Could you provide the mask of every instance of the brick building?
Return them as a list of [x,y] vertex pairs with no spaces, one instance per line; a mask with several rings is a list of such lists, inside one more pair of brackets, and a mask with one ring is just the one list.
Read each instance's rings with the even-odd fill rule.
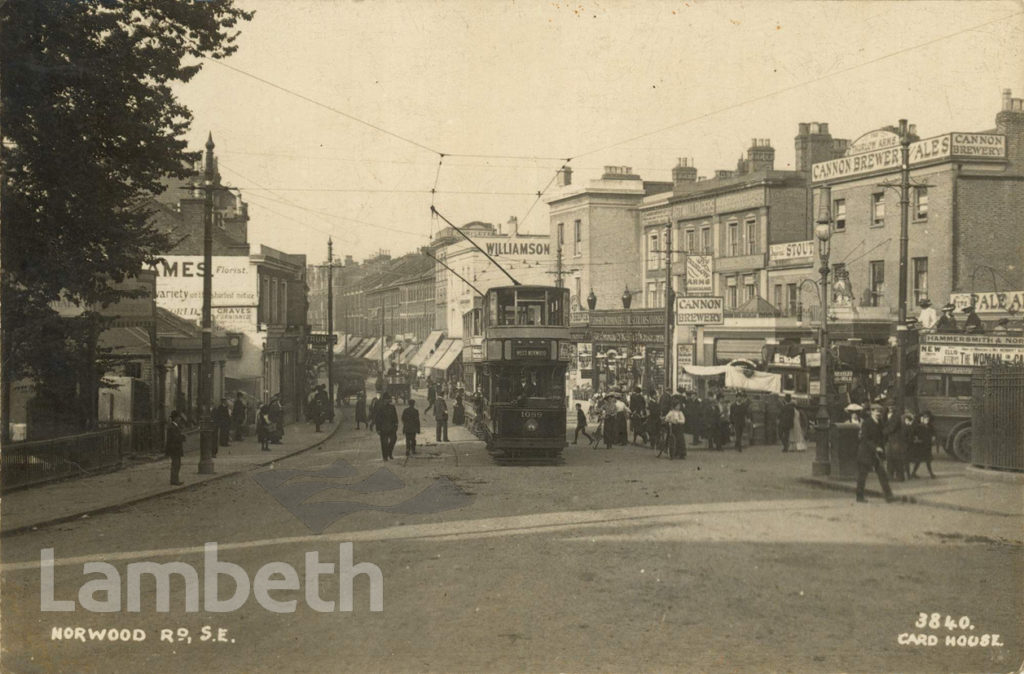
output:
[[[916,315],[916,304],[926,297],[939,306],[954,298],[962,305],[970,303],[970,293],[1012,292],[1024,289],[1024,246],[1020,235],[1024,213],[1024,106],[1006,90],[993,128],[972,132],[949,132],[921,139],[915,134],[910,149],[910,176],[907,287],[908,316]],[[843,293],[833,293],[838,306],[839,334],[883,340],[893,331],[899,303],[900,153],[897,135],[891,129],[868,133],[843,157],[813,164],[816,209],[823,197],[829,199],[833,221],[830,260],[834,278],[848,277],[852,298],[845,302]],[[1008,315],[994,307],[981,318],[994,319]]]

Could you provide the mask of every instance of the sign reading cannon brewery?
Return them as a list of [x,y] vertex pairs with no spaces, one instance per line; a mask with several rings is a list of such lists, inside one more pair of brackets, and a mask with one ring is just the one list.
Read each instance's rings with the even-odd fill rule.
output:
[[720,296],[712,297],[678,297],[676,305],[676,325],[711,325],[724,323],[724,298]]
[[[949,133],[911,143],[909,150],[910,166],[945,159],[959,158],[970,159],[1002,159],[1006,157],[1006,137],[998,134],[958,133]],[[902,149],[897,144],[814,164],[812,168],[812,182],[820,182],[842,179],[883,170],[894,170],[900,168]]]
[[1018,313],[1024,310],[1024,290],[1013,291],[970,293],[955,293],[950,296],[950,301],[959,309],[973,305],[977,314],[996,313]]
[[713,270],[713,257],[709,255],[686,255],[686,295],[699,296],[711,295],[713,288],[712,278]]

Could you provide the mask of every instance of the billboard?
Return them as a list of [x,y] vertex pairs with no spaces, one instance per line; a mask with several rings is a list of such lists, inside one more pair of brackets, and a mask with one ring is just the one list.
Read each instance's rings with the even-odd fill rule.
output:
[[[256,323],[256,308],[258,300],[258,277],[255,266],[251,264],[248,256],[212,256],[212,318],[215,325],[223,330],[234,331],[252,330]],[[204,268],[203,255],[167,255],[147,268],[157,273],[156,286],[156,302],[158,306],[192,322],[199,323],[202,316]]]
[[686,255],[686,294],[695,296],[702,295],[710,295],[713,291],[712,279],[713,267],[713,257],[709,255]]

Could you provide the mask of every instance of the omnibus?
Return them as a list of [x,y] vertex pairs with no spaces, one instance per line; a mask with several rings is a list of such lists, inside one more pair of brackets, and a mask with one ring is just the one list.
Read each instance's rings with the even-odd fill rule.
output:
[[569,330],[569,289],[547,286],[520,285],[490,288],[485,295],[482,314],[483,344],[477,364],[477,390],[483,395],[489,419],[488,450],[498,459],[509,462],[544,460],[558,461],[566,444],[566,405],[565,378],[572,351]]
[[912,394],[908,399],[908,407],[919,412],[927,410],[933,413],[937,439],[951,456],[963,461],[971,460],[971,427],[972,375],[977,369],[994,361],[1024,364],[1024,336],[1009,334],[960,334],[920,333],[917,351],[919,368]]

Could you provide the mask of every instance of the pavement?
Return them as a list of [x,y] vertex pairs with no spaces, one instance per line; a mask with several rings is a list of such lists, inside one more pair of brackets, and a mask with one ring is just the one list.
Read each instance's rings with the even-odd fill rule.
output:
[[254,434],[220,449],[216,458],[214,474],[198,474],[198,434],[191,434],[187,437],[181,472],[182,486],[170,485],[170,458],[129,464],[117,471],[45,484],[14,491],[0,498],[0,535],[5,536],[117,509],[176,492],[193,489],[200,485],[268,465],[315,448],[335,435],[347,418],[351,425],[352,409],[341,407],[333,422],[323,425],[320,433],[308,422],[296,422],[287,426],[281,444],[272,444],[270,452],[261,451]]
[[[179,491],[191,489],[218,479],[263,467],[315,448],[334,436],[342,427],[351,428],[353,410],[342,407],[333,424],[328,424],[321,433],[316,433],[311,423],[299,422],[289,425],[281,445],[272,445],[272,452],[261,452],[254,436],[220,449],[214,475],[200,475],[192,468],[198,460],[197,438],[189,444],[192,451],[186,453],[182,471],[183,486],[169,486],[169,459],[132,465],[115,472],[64,481],[16,491],[4,496],[0,505],[0,535],[11,535],[116,509]],[[1024,483],[974,468],[945,457],[937,457],[933,465],[938,477],[934,480],[927,477],[892,484],[893,490],[901,501],[967,512],[1011,517],[1024,515]],[[802,483],[852,494],[856,491],[854,482],[810,476],[810,464],[813,452],[800,453],[808,459],[801,461],[770,446],[756,445],[746,449],[750,452],[778,456],[778,460],[759,464],[758,469],[772,474],[781,483]],[[432,419],[427,413],[424,417],[420,447],[424,450],[416,459],[440,459],[458,464],[460,451],[479,441],[465,426],[449,425],[449,443],[435,441]],[[717,453],[707,449],[706,444],[688,447],[690,459],[713,460]],[[873,499],[882,497],[873,473],[868,479],[867,496]],[[630,445],[601,451],[648,453],[648,448]],[[566,451],[567,464],[572,462],[572,453],[587,446],[581,444]],[[400,455],[404,452],[400,441],[395,453]]]

